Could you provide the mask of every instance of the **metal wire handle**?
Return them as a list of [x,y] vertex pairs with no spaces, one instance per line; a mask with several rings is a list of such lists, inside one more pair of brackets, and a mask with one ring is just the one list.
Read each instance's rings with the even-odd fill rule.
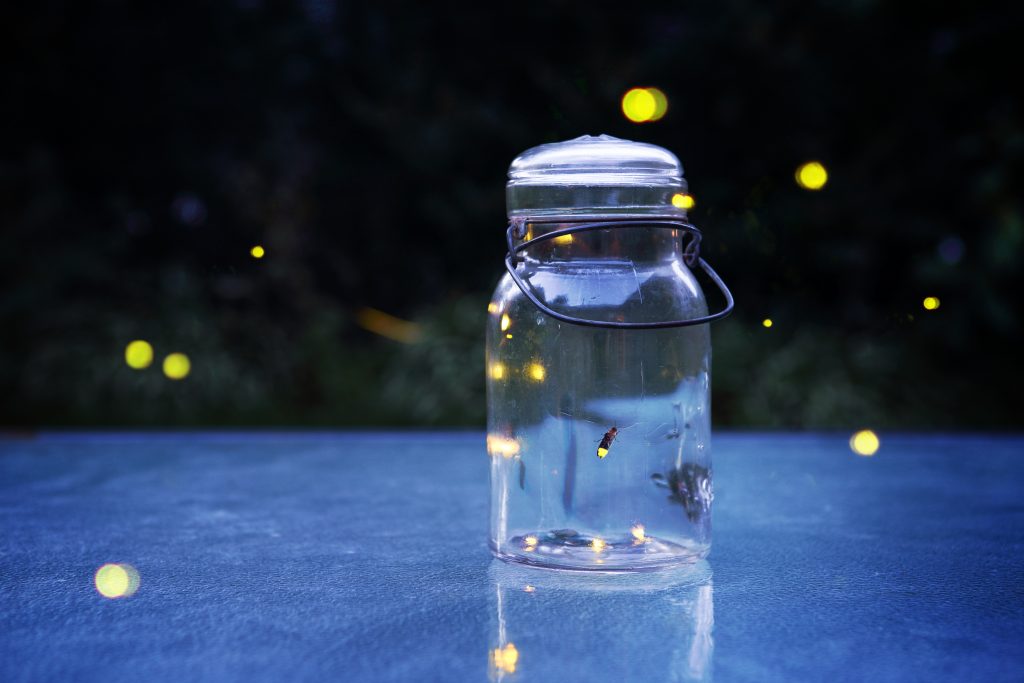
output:
[[[508,254],[505,259],[505,266],[512,279],[526,297],[545,314],[563,322],[582,326],[617,329],[656,329],[700,325],[724,318],[730,314],[735,306],[733,296],[721,278],[698,253],[702,235],[699,229],[687,222],[674,217],[652,217],[644,220],[605,220],[590,222],[549,232],[516,245],[515,241],[525,236],[524,221],[520,220],[511,222],[507,231]],[[573,317],[554,310],[539,300],[522,279],[515,267],[522,259],[518,253],[535,244],[565,235],[602,229],[644,226],[687,231],[692,237],[683,248],[683,259],[687,266],[698,264],[719,289],[726,300],[725,308],[715,313],[691,319],[649,322],[632,322],[600,321]],[[529,221],[537,223],[553,221]]]

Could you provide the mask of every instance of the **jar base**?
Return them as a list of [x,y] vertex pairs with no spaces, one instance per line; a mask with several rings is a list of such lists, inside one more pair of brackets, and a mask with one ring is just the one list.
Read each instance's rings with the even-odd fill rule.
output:
[[608,539],[582,534],[572,530],[555,530],[513,536],[501,549],[491,541],[492,554],[503,561],[536,567],[568,570],[606,572],[640,572],[671,568],[694,563],[705,558],[711,549],[709,544],[682,544],[647,535]]

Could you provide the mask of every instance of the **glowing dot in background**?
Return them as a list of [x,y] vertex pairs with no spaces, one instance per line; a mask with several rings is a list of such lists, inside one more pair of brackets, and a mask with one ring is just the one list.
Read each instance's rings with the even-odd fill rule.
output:
[[652,87],[645,90],[655,99],[655,110],[649,120],[652,122],[660,120],[667,113],[668,107],[667,97],[665,95],[660,89]]
[[857,454],[866,457],[873,456],[878,450],[880,445],[880,441],[877,435],[871,430],[861,430],[852,435],[849,442],[851,450]]
[[373,333],[398,342],[408,344],[414,344],[420,341],[422,337],[422,329],[418,323],[401,319],[382,311],[369,307],[363,307],[356,312],[356,323],[361,327]]
[[257,244],[252,247],[250,251],[251,256],[256,259],[260,259],[264,257],[265,253],[265,250],[263,246]]
[[533,380],[539,382],[544,382],[546,375],[546,370],[542,364],[534,362],[527,366],[527,375]]
[[531,585],[526,585],[524,588],[524,592],[531,593],[535,592],[535,587]]
[[499,380],[504,378],[506,374],[506,368],[504,364],[495,362],[491,364],[490,369],[490,376],[494,379]]
[[499,308],[498,304],[494,302],[490,302],[488,305],[487,309],[489,313],[493,314],[497,312],[498,312]]
[[571,244],[573,241],[573,234],[567,234],[565,235],[561,235],[557,237],[553,238],[553,242],[560,245]]
[[623,96],[621,104],[622,110],[627,119],[635,123],[643,123],[651,120],[657,109],[657,101],[654,95],[646,88],[633,88]]
[[137,370],[146,368],[150,366],[153,360],[154,354],[153,347],[147,341],[141,340],[134,340],[127,345],[125,349],[125,360],[128,366]]
[[531,535],[525,537],[523,541],[525,551],[530,552],[536,549],[539,541],[537,537]]
[[517,663],[519,654],[514,644],[510,642],[503,648],[497,648],[492,651],[491,656],[491,662],[495,669],[501,672],[511,674],[515,673]]
[[646,538],[645,529],[644,525],[640,524],[635,524],[631,529],[631,533],[635,540],[639,542],[643,542]]
[[189,375],[191,367],[189,358],[184,353],[171,353],[163,360],[163,373],[170,379],[175,380],[179,380],[183,379]]
[[511,324],[510,318],[507,314],[503,314],[500,321],[500,328],[503,332],[508,330]]
[[762,323],[763,327],[767,328],[771,328],[773,326],[773,322],[771,318],[767,318],[762,321]]
[[827,184],[828,174],[822,163],[815,161],[810,161],[798,167],[795,173],[795,178],[798,185],[804,189],[813,190],[819,190]]
[[924,309],[931,311],[939,308],[941,303],[938,297],[929,296],[923,299],[922,305]]
[[672,196],[672,203],[674,207],[686,210],[693,208],[695,205],[695,200],[691,195],[682,193],[677,193]]
[[137,591],[140,584],[140,577],[135,568],[128,564],[122,563],[118,564],[105,564],[98,569],[94,578],[94,583],[97,590],[102,596],[111,599],[129,597]]
[[596,538],[592,540],[591,545],[592,550],[596,553],[602,552],[606,546],[606,542],[602,539]]

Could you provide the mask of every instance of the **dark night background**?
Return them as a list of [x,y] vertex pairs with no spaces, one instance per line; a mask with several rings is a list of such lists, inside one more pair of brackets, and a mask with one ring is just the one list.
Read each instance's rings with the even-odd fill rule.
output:
[[[1023,11],[976,3],[813,2],[479,3],[372,3],[337,0],[185,2],[40,2],[2,9],[0,78],[5,122],[0,132],[0,423],[14,428],[65,425],[483,425],[483,328],[488,296],[503,269],[505,172],[517,153],[540,143],[599,133],[661,144],[680,156],[697,205],[691,217],[705,232],[705,254],[732,287],[739,303],[734,317],[714,326],[714,417],[720,427],[1020,429],[1024,148],[1020,76]],[[633,86],[657,86],[668,95],[669,113],[657,123],[634,124],[623,118],[620,97]],[[830,182],[818,193],[798,188],[793,169],[812,158],[827,166]],[[157,358],[143,371],[125,365],[124,346],[135,338],[151,342]],[[375,309],[409,321],[402,342],[374,333]],[[164,377],[160,361],[171,351],[189,355],[192,373],[180,382]],[[925,296],[940,297],[938,311],[921,307]],[[261,261],[248,255],[255,243],[267,248]]]

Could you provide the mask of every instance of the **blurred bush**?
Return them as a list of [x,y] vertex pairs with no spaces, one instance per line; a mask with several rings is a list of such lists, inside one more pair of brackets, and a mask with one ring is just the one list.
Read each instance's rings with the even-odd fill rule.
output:
[[[1024,211],[1021,200],[1024,123],[1014,76],[1022,9],[979,3],[690,3],[509,5],[337,3],[332,0],[145,3],[112,2],[95,5],[56,1],[7,7],[0,25],[8,55],[0,67],[9,122],[0,132],[0,422],[15,425],[481,425],[482,415],[482,320],[488,295],[502,269],[504,173],[510,160],[530,145],[603,132],[664,145],[681,156],[697,204],[692,217],[706,232],[706,253],[735,289],[737,315],[714,329],[715,421],[729,426],[963,428],[1018,428]],[[620,97],[636,85],[657,85],[668,95],[669,112],[658,124],[632,125],[619,112]],[[419,327],[416,343],[398,342],[360,326],[360,310],[380,310]],[[831,177],[822,192],[807,192],[793,181],[797,165],[822,160]],[[137,337],[152,342],[157,358],[145,371],[125,366],[123,347]],[[189,355],[192,373],[180,382],[165,378],[159,364],[172,351]],[[939,296],[939,310],[922,309],[925,296]],[[267,249],[262,260],[249,256],[256,243]]]

